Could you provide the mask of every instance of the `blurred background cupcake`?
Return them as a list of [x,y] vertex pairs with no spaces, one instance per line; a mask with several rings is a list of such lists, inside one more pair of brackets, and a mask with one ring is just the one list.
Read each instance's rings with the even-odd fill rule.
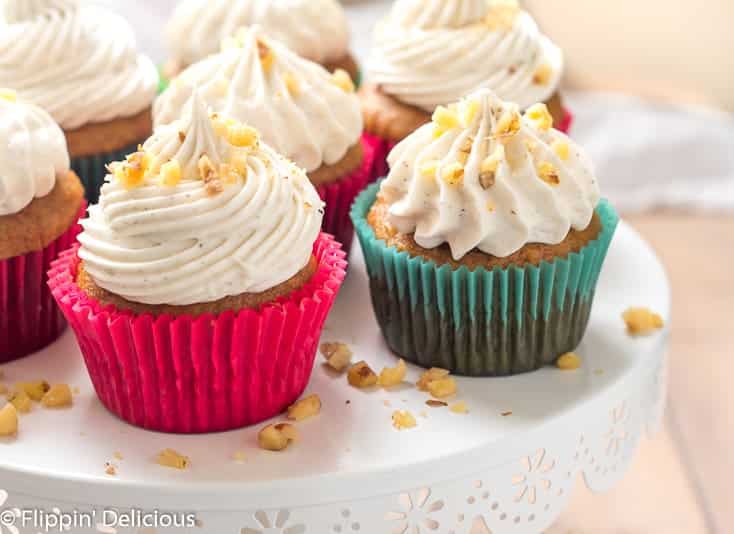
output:
[[380,186],[374,184],[357,199],[352,214],[366,260],[375,315],[390,348],[405,359],[426,367],[439,367],[467,375],[507,375],[530,371],[555,361],[561,355],[576,348],[584,334],[591,309],[596,282],[618,220],[613,208],[602,200],[591,163],[583,151],[553,127],[552,117],[544,104],[533,105],[522,117],[517,105],[504,102],[488,90],[481,90],[455,105],[439,108],[438,121],[421,127],[394,148],[389,157],[390,173]]
[[165,68],[166,77],[171,78],[190,65],[218,52],[222,41],[232,36],[243,26],[260,25],[269,35],[286,45],[299,55],[320,64],[330,71],[341,69],[347,71],[356,83],[358,79],[358,65],[349,50],[349,30],[346,15],[338,0],[184,0],[177,5],[166,30],[166,37],[171,57]]
[[0,364],[15,359],[40,349],[55,340],[62,331],[65,323],[46,283],[46,273],[57,254],[71,245],[80,229],[77,222],[85,207],[82,186],[69,165],[69,158],[63,132],[46,111],[19,99],[13,90],[0,89]]
[[332,74],[319,65],[301,57],[281,43],[266,36],[263,28],[256,26],[241,30],[233,37],[225,40],[223,50],[187,68],[157,100],[154,106],[155,125],[167,124],[177,119],[190,102],[195,90],[213,110],[253,126],[261,132],[263,140],[304,169],[326,204],[323,230],[336,236],[348,252],[354,234],[349,212],[353,200],[368,182],[373,164],[372,149],[361,141],[363,126],[360,106],[353,82],[345,71],[339,70]]
[[278,414],[298,398],[309,380],[323,323],[345,275],[344,254],[333,238],[320,233],[323,204],[303,171],[270,148],[251,127],[210,114],[202,98],[195,96],[182,119],[158,129],[141,150],[110,166],[112,174],[102,189],[100,203],[91,207],[79,240],[82,246],[71,249],[56,264],[49,285],[74,330],[99,397],[110,410],[134,425],[156,430],[187,433],[226,430],[258,422]]
[[137,52],[135,37],[129,24],[118,15],[76,0],[5,0],[3,4],[4,21],[0,22],[0,86],[12,87],[21,95],[45,109],[64,130],[71,158],[71,165],[83,182],[89,200],[95,202],[105,175],[105,164],[128,153],[151,133],[151,105],[157,91],[158,75],[152,61]]
[[389,15],[376,27],[373,46],[367,68],[367,82],[360,91],[365,119],[365,130],[378,150],[377,177],[386,173],[385,157],[390,147],[430,120],[435,107],[455,101],[480,88],[489,88],[505,100],[518,103],[523,110],[537,102],[546,102],[558,128],[567,132],[571,118],[563,108],[559,87],[563,72],[563,55],[560,49],[541,33],[532,17],[519,7],[517,0],[396,0]]

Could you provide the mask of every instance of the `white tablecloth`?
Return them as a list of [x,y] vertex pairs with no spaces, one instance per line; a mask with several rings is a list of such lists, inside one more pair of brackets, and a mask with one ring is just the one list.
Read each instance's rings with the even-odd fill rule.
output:
[[[594,159],[604,194],[623,210],[641,210],[656,206],[680,206],[719,209],[734,209],[734,118],[727,114],[705,110],[666,106],[627,96],[608,94],[570,94],[567,99],[576,119],[571,136],[588,149]],[[165,58],[162,28],[176,0],[98,0],[121,12],[133,22],[143,48],[159,62]],[[366,58],[374,24],[388,8],[390,0],[346,0],[352,25],[353,49],[363,62]]]

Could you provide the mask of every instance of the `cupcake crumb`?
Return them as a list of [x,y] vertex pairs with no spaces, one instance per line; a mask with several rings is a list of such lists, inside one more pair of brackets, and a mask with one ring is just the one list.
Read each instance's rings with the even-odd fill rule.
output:
[[393,412],[392,417],[392,421],[393,427],[400,431],[403,430],[413,428],[417,426],[417,422],[414,416],[408,411],[398,411]]
[[161,466],[181,470],[186,470],[190,465],[190,459],[174,450],[169,448],[166,448],[157,455],[156,463]]
[[633,307],[626,310],[622,316],[627,328],[627,333],[631,336],[647,336],[664,327],[664,322],[661,316],[648,308],[642,307]]

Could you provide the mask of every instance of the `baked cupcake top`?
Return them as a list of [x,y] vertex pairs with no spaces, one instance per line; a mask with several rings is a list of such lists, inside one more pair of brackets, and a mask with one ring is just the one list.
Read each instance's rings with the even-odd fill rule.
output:
[[14,91],[0,88],[0,216],[18,213],[31,203],[33,199],[47,196],[55,186],[56,176],[67,174],[70,170],[70,162],[64,134],[48,113],[34,105],[19,99]]
[[159,128],[137,153],[128,156],[126,161],[111,164],[107,182],[102,188],[99,204],[91,207],[79,240],[82,245],[79,252],[86,271],[97,285],[132,302],[180,306],[213,302],[229,296],[265,291],[289,279],[305,267],[311,258],[313,244],[319,235],[323,214],[323,204],[304,172],[260,140],[257,131],[250,127],[210,112],[201,97],[196,94],[181,120]]
[[415,242],[426,249],[448,244],[454,259],[458,260],[474,249],[499,257],[507,257],[529,243],[557,244],[563,241],[571,229],[582,230],[589,225],[601,196],[591,163],[584,151],[560,132],[552,128],[552,118],[544,104],[535,104],[522,116],[517,105],[504,102],[487,89],[472,94],[459,103],[435,109],[432,123],[423,126],[395,147],[388,159],[391,170],[381,187],[381,196],[390,205],[388,220],[401,234],[414,234]]
[[368,66],[368,78],[385,92],[403,102],[431,112],[438,106],[453,102],[480,88],[489,88],[505,100],[516,102],[524,109],[536,102],[546,101],[557,91],[563,68],[563,57],[559,48],[540,32],[537,25],[528,13],[520,9],[516,0],[397,0],[389,16],[377,27],[373,50]]
[[222,40],[232,35],[242,26],[260,25],[274,38],[284,43],[298,54],[319,63],[326,63],[337,60],[348,54],[349,31],[346,16],[338,0],[184,0],[177,7],[167,28],[167,40],[174,59],[184,65],[189,65],[217,52]]
[[360,104],[350,77],[343,70],[331,74],[319,65],[299,56],[277,41],[264,36],[262,29],[256,26],[239,32],[236,36],[226,41],[221,52],[187,68],[154,103],[154,120],[157,126],[177,119],[196,88],[212,109],[258,128],[267,143],[310,173],[324,164],[334,164],[344,157],[348,149],[359,141],[363,127]]
[[137,53],[133,29],[120,16],[93,6],[88,6],[77,0],[5,0],[4,5],[4,21],[0,22],[0,84],[15,88],[21,95],[47,110],[64,130],[72,130],[85,124],[133,116],[151,105],[157,91],[158,77],[156,68],[148,58]]

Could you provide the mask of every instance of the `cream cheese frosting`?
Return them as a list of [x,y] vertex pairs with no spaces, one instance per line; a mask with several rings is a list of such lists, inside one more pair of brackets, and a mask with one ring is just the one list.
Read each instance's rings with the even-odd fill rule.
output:
[[323,214],[323,203],[304,172],[259,139],[255,129],[211,112],[197,93],[179,121],[158,128],[138,153],[110,166],[111,173],[102,189],[99,204],[91,207],[88,218],[82,221],[80,256],[86,269],[97,285],[130,301],[146,304],[186,305],[213,302],[229,296],[265,291],[290,279],[307,265],[320,230]]
[[552,118],[544,104],[537,104],[521,115],[517,105],[504,102],[488,90],[480,90],[459,103],[437,109],[430,124],[423,126],[395,147],[387,159],[391,169],[381,188],[381,194],[389,204],[388,221],[401,233],[412,234],[419,245],[428,249],[447,243],[454,259],[458,260],[474,249],[499,257],[507,257],[529,243],[557,244],[564,240],[571,229],[582,230],[588,227],[600,198],[600,193],[591,162],[585,152],[562,133],[552,128]]
[[255,26],[241,31],[227,43],[222,51],[186,69],[154,103],[154,120],[157,125],[174,121],[189,101],[195,89],[203,96],[212,109],[254,126],[260,131],[265,141],[305,170],[311,172],[324,164],[331,165],[343,158],[349,148],[359,142],[363,127],[360,104],[352,83],[344,71],[331,74],[318,64],[302,58],[277,41],[266,37],[262,28]]
[[43,197],[51,192],[56,182],[56,176],[63,175],[70,171],[70,162],[65,137],[62,131],[47,112],[32,104],[17,99],[17,95],[11,90],[0,90],[0,216],[18,213],[31,203],[33,199]]
[[338,0],[185,0],[177,6],[167,28],[166,37],[174,59],[186,66],[194,63],[218,51],[222,40],[232,35],[242,26],[261,25],[271,36],[287,45],[299,55],[322,64],[341,59],[348,54],[349,31],[346,16]]
[[4,21],[0,21],[0,86],[10,86],[26,98],[47,110],[64,130],[73,130],[85,124],[133,116],[151,105],[157,90],[158,72],[151,60],[137,52],[135,36],[129,24],[120,16],[76,0],[4,0]]
[[431,112],[439,105],[445,105],[481,88],[489,88],[505,100],[516,102],[524,109],[534,103],[548,100],[558,89],[563,69],[563,56],[559,48],[540,32],[536,23],[529,14],[518,7],[516,0],[397,0],[389,16],[376,29],[373,51],[368,64],[368,78],[385,92],[403,102]]

